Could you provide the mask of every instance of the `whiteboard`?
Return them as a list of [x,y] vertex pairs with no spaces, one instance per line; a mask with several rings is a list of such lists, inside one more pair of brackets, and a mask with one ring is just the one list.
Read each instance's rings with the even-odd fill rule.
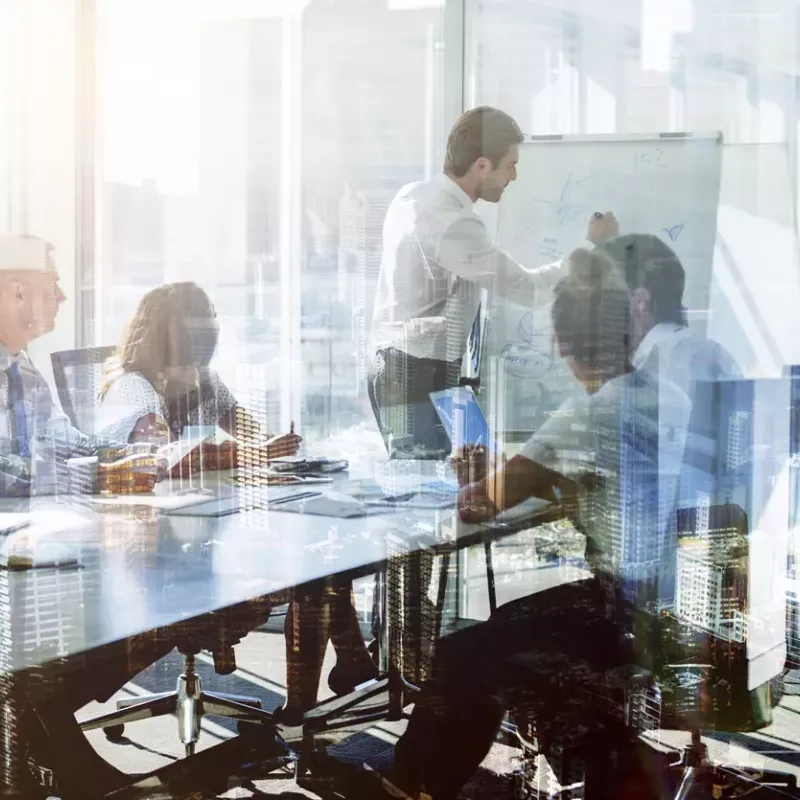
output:
[[[589,219],[594,212],[614,211],[622,233],[651,233],[659,236],[677,253],[686,271],[685,303],[693,326],[704,330],[709,297],[720,186],[722,139],[719,133],[612,137],[613,135],[530,137],[521,145],[517,180],[509,185],[496,209],[481,209],[499,246],[527,269],[556,264],[578,246],[591,247],[585,238]],[[550,316],[552,289],[562,274],[555,265],[543,274],[535,308],[520,307],[494,296],[491,300],[485,359],[498,361],[490,371],[504,385],[491,387],[490,394],[505,407],[492,410],[502,416],[505,428],[533,429],[541,423],[542,404],[557,404],[578,386],[554,347]]]

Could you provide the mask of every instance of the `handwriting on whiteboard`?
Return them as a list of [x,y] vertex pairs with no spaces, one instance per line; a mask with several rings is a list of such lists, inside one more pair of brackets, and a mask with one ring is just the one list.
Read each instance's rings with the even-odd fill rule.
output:
[[662,229],[667,235],[671,241],[676,241],[680,236],[686,226],[687,225],[684,223],[673,225]]
[[552,368],[552,359],[545,353],[540,352],[536,348],[521,344],[508,344],[501,350],[501,358],[507,371],[514,373],[518,371],[530,378],[540,378],[547,374]]

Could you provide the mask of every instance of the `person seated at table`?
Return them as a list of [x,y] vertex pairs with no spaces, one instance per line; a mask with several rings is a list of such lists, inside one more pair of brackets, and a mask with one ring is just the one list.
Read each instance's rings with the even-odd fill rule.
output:
[[[473,450],[459,457],[470,465],[473,482],[461,488],[458,511],[466,522],[485,521],[533,496],[563,504],[587,539],[585,557],[591,577],[545,590],[500,607],[489,621],[443,638],[438,644],[430,679],[424,686],[407,729],[397,744],[392,774],[373,795],[417,798],[422,790],[436,800],[451,800],[477,769],[492,745],[505,709],[534,716],[541,722],[540,745],[547,756],[549,724],[566,708],[572,671],[586,669],[596,675],[633,660],[625,637],[632,623],[657,605],[661,590],[661,556],[670,559],[677,536],[673,527],[677,469],[660,457],[659,446],[668,440],[662,436],[659,403],[669,391],[671,407],[679,408],[689,400],[676,386],[659,387],[652,373],[634,370],[631,361],[629,292],[621,275],[606,255],[579,249],[568,257],[566,275],[558,284],[551,312],[558,348],[586,392],[567,401],[525,444],[520,453],[491,471],[484,451]],[[673,431],[672,458],[681,460],[686,431]],[[638,656],[646,657],[651,640],[644,635],[634,641]],[[519,663],[538,665],[533,673],[520,670]]]
[[[208,468],[228,469],[236,466],[237,456],[247,455],[255,463],[296,453],[301,439],[294,432],[275,437],[264,436],[250,413],[240,405],[210,365],[216,349],[219,329],[215,308],[205,291],[193,282],[167,284],[152,290],[143,297],[117,348],[117,354],[106,366],[106,380],[102,390],[101,425],[102,433],[135,442],[179,439],[187,425],[218,426],[236,438],[235,442],[202,446],[202,464]],[[353,603],[351,581],[339,581],[324,587],[312,587],[301,597],[286,597],[290,604],[286,626],[288,699],[282,715],[287,721],[310,709],[315,703],[327,639],[332,641],[338,660],[327,681],[334,694],[346,694],[357,685],[378,675],[377,668],[365,645]]]
[[158,460],[152,446],[134,447],[127,444],[127,437],[117,441],[110,437],[89,437],[77,430],[54,401],[47,382],[25,352],[30,343],[53,330],[59,308],[66,298],[59,284],[59,274],[53,258],[53,245],[40,238],[29,235],[8,235],[0,237],[0,496],[25,496],[31,493],[69,492],[67,459],[81,457],[98,457],[96,488],[118,492],[151,491],[158,478]]
[[[62,491],[66,477],[66,460],[76,457],[98,457],[96,488],[116,492],[151,491],[159,477],[158,459],[150,446],[132,446],[85,435],[76,429],[54,401],[47,382],[25,351],[34,340],[54,330],[57,313],[65,299],[53,254],[53,245],[36,235],[0,235],[0,497],[7,499]],[[148,636],[136,636],[109,647],[101,664],[74,672],[64,670],[45,708],[33,708],[27,695],[8,706],[3,696],[5,759],[15,746],[34,756],[41,737],[33,735],[37,718],[54,741],[49,744],[69,753],[72,767],[78,774],[107,775],[110,788],[117,774],[97,755],[75,721],[75,712],[92,700],[105,701],[142,669],[167,654],[173,645],[166,635],[157,641]],[[3,613],[10,612],[13,594],[2,599]],[[0,778],[0,782],[13,776],[13,770]],[[14,501],[6,501],[5,507],[14,507]],[[58,603],[57,586],[52,601]],[[16,599],[22,603],[25,592]],[[15,649],[21,643],[13,639]]]
[[624,277],[631,294],[631,332],[632,364],[638,369],[648,369],[662,381],[667,380],[679,387],[692,401],[696,381],[711,381],[740,376],[740,370],[732,355],[719,343],[689,328],[683,303],[686,274],[683,265],[675,252],[657,236],[650,234],[627,234],[606,239],[597,245],[597,249],[613,260]]
[[241,407],[210,364],[217,347],[219,327],[214,307],[205,291],[192,282],[161,285],[144,296],[124,332],[116,354],[106,364],[98,427],[102,435],[133,442],[165,442],[179,440],[187,426],[218,426],[235,439],[219,445],[205,443],[202,448],[202,466],[207,469],[228,469],[235,466],[242,447],[255,459],[265,461],[297,453],[301,439],[294,432],[274,437],[263,433],[251,414]]

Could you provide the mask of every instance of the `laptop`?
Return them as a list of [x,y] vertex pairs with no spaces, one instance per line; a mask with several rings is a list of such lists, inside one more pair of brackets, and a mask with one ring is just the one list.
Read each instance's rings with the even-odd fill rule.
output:
[[452,444],[454,453],[466,445],[482,446],[489,450],[496,450],[496,445],[491,436],[490,429],[484,414],[471,387],[458,387],[431,393],[430,397],[437,414]]

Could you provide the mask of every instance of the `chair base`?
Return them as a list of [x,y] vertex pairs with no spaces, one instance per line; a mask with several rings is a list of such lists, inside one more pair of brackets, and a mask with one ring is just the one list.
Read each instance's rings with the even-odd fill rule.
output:
[[[699,796],[728,797],[743,789],[753,797],[758,789],[788,790],[792,796],[797,796],[797,782],[795,774],[754,768],[715,764],[708,761],[708,751],[706,745],[701,741],[699,728],[692,728],[691,733],[691,741],[685,748],[679,762],[671,765],[670,770],[677,790],[673,800],[686,800]],[[700,794],[704,789],[706,794]]]
[[111,741],[121,739],[125,723],[174,714],[178,722],[178,731],[187,756],[193,755],[199,738],[202,718],[207,715],[231,718],[273,725],[272,714],[263,710],[259,698],[203,691],[201,679],[194,669],[194,659],[186,658],[186,672],[178,678],[175,691],[117,700],[117,711],[107,713],[81,723],[81,730],[85,731],[102,728]]

